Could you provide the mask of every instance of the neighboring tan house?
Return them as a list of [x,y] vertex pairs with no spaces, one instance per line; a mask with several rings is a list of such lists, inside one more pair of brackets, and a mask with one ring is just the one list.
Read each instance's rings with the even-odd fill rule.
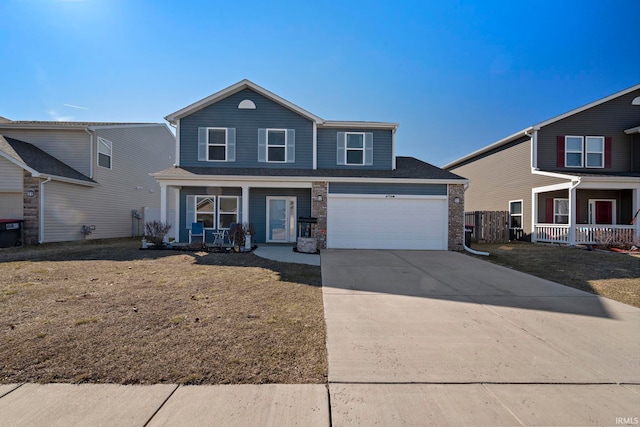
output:
[[[177,130],[176,166],[153,174],[161,185],[164,200],[175,198],[175,238],[180,242],[188,241],[190,228],[195,221],[203,223],[207,242],[213,241],[213,233],[228,229],[232,223],[251,223],[255,228],[254,242],[282,243],[295,242],[298,217],[314,217],[318,219],[317,239],[319,247],[340,248],[379,248],[461,250],[463,242],[464,178],[411,157],[396,157],[396,123],[349,121],[327,121],[303,109],[247,80],[244,80],[165,117]],[[161,218],[170,218],[165,207]]]
[[136,235],[144,233],[144,211],[159,218],[160,186],[148,173],[174,164],[174,136],[165,124],[91,123],[40,121],[13,121],[4,118],[0,120],[0,218],[23,219],[23,240],[27,244],[79,240],[86,238],[110,238]]
[[602,243],[608,241],[637,242],[640,237],[640,207],[640,84],[525,129],[445,165],[444,169],[468,177],[472,183],[466,193],[466,211],[509,211],[512,237],[539,242],[565,243],[570,245]]

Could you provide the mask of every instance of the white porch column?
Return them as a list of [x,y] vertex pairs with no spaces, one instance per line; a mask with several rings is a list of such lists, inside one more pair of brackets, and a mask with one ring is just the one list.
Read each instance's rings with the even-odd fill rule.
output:
[[160,186],[160,221],[164,223],[166,223],[167,219],[167,188],[166,184],[161,183]]
[[172,191],[174,199],[173,207],[174,209],[173,232],[174,241],[179,242],[180,230],[181,226],[180,221],[180,193],[181,187],[172,187],[173,191]]
[[242,186],[242,217],[241,219],[242,223],[249,223],[249,187],[247,186]]
[[[640,187],[632,190],[632,204],[633,208],[632,217],[637,213],[640,208]],[[635,219],[634,226],[635,224],[634,241],[640,240],[640,212]]]
[[[532,210],[531,215],[531,242],[535,243],[537,240],[536,226],[537,222],[538,200],[538,193],[535,192],[535,190],[532,190],[532,194],[531,207]],[[523,212],[524,208],[523,206]],[[524,216],[524,211],[523,215]]]
[[569,229],[568,242],[570,246],[575,246],[576,242],[576,190],[575,186],[569,189],[569,214],[568,223]]

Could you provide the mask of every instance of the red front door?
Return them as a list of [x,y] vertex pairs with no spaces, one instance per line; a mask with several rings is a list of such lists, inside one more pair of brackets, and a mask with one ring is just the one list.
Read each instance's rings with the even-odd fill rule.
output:
[[613,205],[611,201],[595,201],[595,224],[612,224],[612,217]]

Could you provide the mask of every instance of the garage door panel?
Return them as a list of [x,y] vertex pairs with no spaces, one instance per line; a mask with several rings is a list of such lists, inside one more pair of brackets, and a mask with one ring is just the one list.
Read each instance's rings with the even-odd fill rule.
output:
[[445,199],[352,197],[330,197],[328,201],[328,210],[327,219],[328,223],[327,236],[328,248],[389,249],[426,249],[445,250],[447,245],[447,204]]

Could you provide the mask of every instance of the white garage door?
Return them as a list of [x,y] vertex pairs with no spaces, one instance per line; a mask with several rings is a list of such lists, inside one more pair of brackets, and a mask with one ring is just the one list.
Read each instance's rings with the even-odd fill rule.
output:
[[327,210],[327,248],[379,249],[411,249],[446,250],[448,245],[447,220],[447,202],[446,197],[397,196],[393,198],[376,195],[329,195]]

